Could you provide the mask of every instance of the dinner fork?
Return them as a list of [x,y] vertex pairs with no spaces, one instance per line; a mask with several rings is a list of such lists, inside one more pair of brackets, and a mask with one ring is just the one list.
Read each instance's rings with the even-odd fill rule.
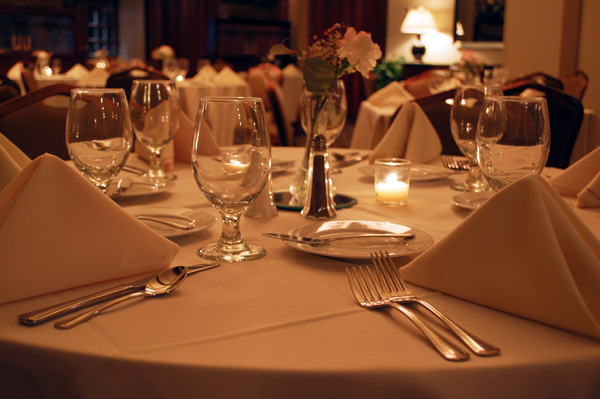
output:
[[499,348],[476,337],[458,325],[438,310],[432,305],[414,295],[395,267],[392,260],[387,251],[379,251],[370,254],[374,265],[376,275],[379,279],[379,282],[384,288],[390,294],[387,299],[392,302],[406,304],[415,303],[419,304],[428,310],[447,326],[454,335],[459,339],[472,351],[479,356],[492,356],[497,355],[501,352]]
[[374,309],[389,306],[401,311],[423,334],[436,349],[446,360],[455,361],[463,361],[469,359],[469,354],[461,349],[455,347],[448,342],[441,336],[427,325],[411,310],[400,304],[392,302],[386,299],[387,295],[383,292],[383,289],[376,281],[368,267],[365,268],[358,266],[356,267],[346,268],[346,271],[351,289],[357,301],[361,307],[368,309]]
[[470,168],[469,162],[465,160],[458,160],[453,157],[454,156],[447,155],[443,155],[442,153],[441,158],[441,159],[443,166],[449,169],[457,171],[468,171]]

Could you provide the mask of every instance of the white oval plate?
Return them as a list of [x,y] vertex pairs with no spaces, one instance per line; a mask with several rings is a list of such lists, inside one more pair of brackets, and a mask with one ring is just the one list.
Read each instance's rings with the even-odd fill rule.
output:
[[[140,215],[152,216],[153,214],[160,215],[164,215],[185,216],[195,221],[195,228],[188,230],[178,229],[160,223],[147,220],[139,220],[158,233],[167,238],[175,237],[190,234],[210,227],[217,221],[215,217],[203,211],[187,208],[173,208],[151,207],[140,206],[138,207],[129,207],[124,209],[133,216]],[[180,219],[174,218],[169,220],[175,222],[181,223]]]
[[[420,164],[415,164],[411,166],[410,181],[418,182],[427,181],[432,181],[437,180],[448,177],[454,173],[453,171],[438,165]],[[362,173],[369,176],[374,176],[374,165],[366,165],[359,168]]]
[[387,238],[378,238],[368,237],[335,241],[329,244],[321,246],[312,246],[306,243],[283,241],[286,245],[301,251],[329,257],[347,259],[370,260],[370,252],[381,250],[387,250],[391,256],[396,257],[417,255],[433,245],[434,240],[428,233],[408,226],[386,222],[381,222],[354,220],[335,220],[337,221],[318,222],[298,227],[291,230],[286,234],[306,237],[319,238],[358,234],[414,233],[415,237],[411,239]]
[[141,184],[139,181],[133,180],[134,184],[122,194],[116,194],[118,178],[115,178],[111,183],[107,189],[108,195],[113,199],[134,197],[150,195],[157,194],[165,192],[169,190],[174,186],[174,182],[170,181],[167,181],[164,187],[157,188],[153,186],[146,184]]
[[452,197],[452,202],[457,206],[465,209],[472,210],[476,210],[482,205],[490,198],[493,193],[490,191],[484,191],[486,192],[472,193],[463,193],[456,195]]

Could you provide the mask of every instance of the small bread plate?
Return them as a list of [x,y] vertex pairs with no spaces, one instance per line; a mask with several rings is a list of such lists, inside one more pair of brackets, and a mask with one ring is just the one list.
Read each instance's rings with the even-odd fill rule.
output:
[[[332,242],[326,245],[313,246],[307,243],[284,241],[285,244],[297,250],[327,257],[358,260],[370,260],[371,251],[386,250],[393,257],[410,256],[417,255],[429,248],[434,242],[433,238],[426,232],[404,225],[387,222],[382,222],[355,220],[335,220],[337,221],[317,222],[297,227],[289,231],[288,235],[316,238],[357,235],[357,239],[348,239]],[[415,233],[415,238],[406,239],[400,238],[360,237],[361,234],[387,234]]]
[[482,205],[492,196],[493,192],[489,191],[482,191],[484,192],[472,193],[464,193],[458,194],[452,197],[453,204],[459,207],[470,210],[476,210]]
[[157,217],[171,222],[182,223],[182,216],[194,220],[194,227],[186,230],[173,227],[149,220],[137,219],[152,229],[167,238],[171,238],[185,235],[197,232],[210,227],[216,222],[216,218],[205,211],[187,208],[150,207],[138,206],[123,208],[129,213],[134,216],[144,216]]
[[[420,164],[412,164],[411,169],[410,178],[411,182],[419,182],[432,181],[442,179],[452,175],[454,173],[453,171],[438,165]],[[374,165],[366,165],[359,168],[362,173],[368,176],[374,176]]]
[[174,186],[174,182],[170,181],[166,182],[165,186],[159,187],[154,186],[149,183],[133,180],[133,185],[120,194],[117,188],[118,177],[112,182],[107,189],[108,194],[112,199],[135,197],[151,195],[157,194],[165,192],[169,190]]

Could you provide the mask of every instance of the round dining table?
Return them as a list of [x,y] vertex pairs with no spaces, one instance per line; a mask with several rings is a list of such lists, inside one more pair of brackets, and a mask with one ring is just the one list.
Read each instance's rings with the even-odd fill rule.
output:
[[233,82],[217,82],[202,80],[187,79],[176,83],[182,109],[192,120],[195,120],[200,100],[202,97],[217,96],[223,96],[246,97],[250,96],[251,92],[249,84],[245,81],[241,80]]
[[[266,218],[242,217],[241,232],[248,242],[264,246],[268,255],[253,261],[226,264],[188,276],[179,289],[167,295],[125,302],[70,330],[55,329],[53,321],[30,327],[16,321],[19,314],[100,291],[126,280],[95,284],[0,305],[0,398],[288,398],[600,398],[600,341],[413,285],[412,290],[471,332],[501,349],[500,355],[491,357],[471,356],[467,362],[451,362],[443,359],[405,316],[393,308],[361,309],[351,292],[345,270],[348,266],[369,265],[369,259],[335,257],[301,251],[279,240],[265,237],[262,232],[284,233],[319,221],[304,219],[297,210],[279,209],[277,216]],[[376,221],[406,225],[429,234],[435,244],[473,213],[454,204],[450,183],[464,179],[464,173],[411,183],[408,204],[399,207],[377,204],[367,161],[361,161],[332,175],[337,193],[356,199],[356,204],[338,210],[334,221]],[[195,183],[190,164],[176,163],[174,184],[165,192],[114,199],[124,208],[188,208],[214,217],[216,222],[201,230],[170,238],[181,247],[171,266],[205,263],[197,254],[199,248],[220,238],[221,220]],[[276,147],[272,150],[273,162],[295,160],[295,165],[281,168],[272,177],[273,191],[285,191],[295,175],[304,148]],[[574,210],[595,234],[600,237],[600,209]],[[417,255],[394,257],[397,267],[407,264]],[[75,243],[64,243],[72,251],[78,251]],[[132,157],[138,166],[144,163]]]

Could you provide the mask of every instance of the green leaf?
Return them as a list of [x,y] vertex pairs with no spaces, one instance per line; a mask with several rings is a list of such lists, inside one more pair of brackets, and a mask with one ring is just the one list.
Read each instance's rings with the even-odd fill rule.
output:
[[288,55],[297,54],[298,52],[297,50],[293,50],[289,48],[283,44],[279,43],[280,44],[275,44],[270,48],[269,53],[273,55]]
[[337,80],[333,66],[324,60],[316,57],[309,57],[304,60],[303,69],[303,74],[307,89],[310,91],[325,91],[333,88],[336,84]]

